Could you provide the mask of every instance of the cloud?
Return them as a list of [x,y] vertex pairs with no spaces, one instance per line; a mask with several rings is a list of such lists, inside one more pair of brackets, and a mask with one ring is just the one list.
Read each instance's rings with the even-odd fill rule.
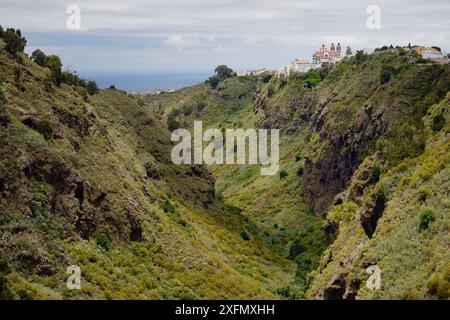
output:
[[180,50],[183,48],[188,47],[193,47],[199,44],[200,40],[197,38],[188,37],[184,37],[180,35],[171,35],[164,40],[164,44],[170,45]]
[[[353,48],[374,47],[386,44],[408,44],[437,45],[448,51],[450,40],[450,2],[446,0],[330,0],[319,1],[303,0],[141,0],[100,0],[96,1],[84,0],[2,0],[0,20],[4,26],[19,27],[28,38],[30,48],[38,47],[61,55],[70,65],[85,69],[103,69],[107,70],[121,68],[153,70],[169,69],[176,70],[208,70],[218,64],[225,63],[237,68],[277,67],[288,63],[296,57],[310,58],[312,51],[321,44],[338,41]],[[66,30],[66,9],[71,3],[81,7],[83,32]],[[374,4],[381,8],[381,30],[367,30],[367,7]]]

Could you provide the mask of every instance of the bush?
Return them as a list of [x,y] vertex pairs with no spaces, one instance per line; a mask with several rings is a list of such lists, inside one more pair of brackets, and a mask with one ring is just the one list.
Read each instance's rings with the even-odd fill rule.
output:
[[298,241],[294,241],[294,242],[291,246],[289,252],[288,259],[294,260],[297,256],[306,251],[306,249],[304,245],[303,245],[301,241],[297,240]]
[[109,238],[106,234],[102,233],[100,234],[98,234],[95,239],[97,245],[106,251],[109,251],[111,248],[111,242]]
[[238,215],[239,214],[241,214],[242,210],[242,209],[236,206],[232,205],[226,205],[226,207],[230,213]]
[[48,140],[52,138],[53,134],[53,129],[51,125],[48,121],[40,121],[36,123],[36,125],[35,130],[37,131],[44,136],[45,139]]
[[279,174],[281,180],[282,179],[283,179],[288,176],[288,172],[286,170],[282,169]]
[[441,114],[439,114],[434,116],[432,121],[432,125],[431,127],[434,132],[436,132],[440,131],[443,127],[445,123],[445,119],[443,115]]
[[427,210],[423,212],[422,213],[420,217],[420,222],[419,226],[420,230],[424,230],[428,229],[430,223],[434,221],[435,220],[434,213],[432,210]]
[[363,62],[367,59],[367,54],[365,54],[363,50],[358,50],[355,55],[355,59],[357,64],[359,64]]
[[26,45],[26,39],[22,37],[21,38],[21,34],[20,30],[15,31],[17,30],[10,28],[8,28],[3,34],[3,38],[6,44],[5,49],[8,52],[14,56],[16,56],[17,52],[23,52],[24,49]]
[[375,183],[379,181],[381,174],[381,170],[379,166],[376,166],[372,168],[371,177],[372,177],[372,181]]
[[303,176],[304,172],[304,171],[303,167],[300,167],[297,171],[297,176],[299,176],[299,177]]
[[390,81],[391,77],[391,75],[389,71],[385,70],[381,73],[380,78],[380,83],[383,84],[384,84]]
[[210,86],[212,89],[216,89],[216,88],[218,85],[220,81],[218,77],[217,76],[214,76],[210,77],[207,81],[207,82]]
[[271,78],[272,80],[272,74],[267,72],[266,72],[262,74],[260,78],[263,83],[267,83],[270,82]]
[[34,62],[43,67],[47,66],[46,65],[46,56],[39,48],[32,53],[31,58]]
[[92,95],[97,94],[99,90],[97,85],[95,81],[88,81],[86,87],[87,90],[90,95]]
[[2,105],[4,105],[2,104],[6,102],[7,95],[7,91],[6,86],[1,83],[1,80],[0,82],[0,106]]
[[250,236],[247,231],[246,232],[245,230],[240,233],[241,238],[245,241],[249,241],[250,240]]
[[165,200],[163,204],[160,205],[161,209],[166,213],[173,213],[175,212],[175,208],[174,207],[169,200]]
[[52,82],[56,84],[58,86],[60,86],[62,81],[62,70],[61,72],[62,65],[61,61],[59,57],[55,55],[49,55],[51,56],[47,56],[45,62],[47,67],[50,69]]
[[447,300],[450,296],[450,268],[447,268],[443,274],[435,273],[430,279],[427,286],[428,288],[428,292],[433,295],[436,295],[438,299]]

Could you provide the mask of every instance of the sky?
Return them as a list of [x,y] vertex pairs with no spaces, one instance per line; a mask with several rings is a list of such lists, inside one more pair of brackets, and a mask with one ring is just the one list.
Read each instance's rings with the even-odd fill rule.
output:
[[[388,45],[405,45],[409,43],[429,46],[435,45],[450,52],[450,0],[372,0],[368,1],[330,0],[319,1],[289,0],[123,0],[94,1],[84,0],[0,0],[0,24],[4,27],[20,28],[28,40],[27,53],[39,48],[48,54],[57,54],[61,57],[65,67],[80,72],[112,72],[173,73],[194,72],[199,73],[211,71],[219,64],[226,64],[237,71],[262,68],[277,68],[287,65],[296,57],[311,60],[312,52],[323,43],[340,42],[345,46],[350,45],[353,50]],[[365,23],[370,15],[366,10],[371,4],[380,7],[380,29],[370,30]],[[81,29],[68,29],[67,25],[69,4],[80,7]]]

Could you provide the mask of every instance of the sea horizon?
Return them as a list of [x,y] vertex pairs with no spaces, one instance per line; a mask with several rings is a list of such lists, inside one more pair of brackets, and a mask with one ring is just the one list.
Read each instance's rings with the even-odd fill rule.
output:
[[198,84],[204,82],[212,73],[207,71],[191,72],[167,72],[159,71],[153,72],[103,71],[95,71],[93,72],[79,72],[78,74],[82,77],[90,80],[94,80],[100,88],[107,88],[113,85],[118,89],[124,90],[128,92],[138,92],[153,91],[159,89],[163,90],[178,89]]

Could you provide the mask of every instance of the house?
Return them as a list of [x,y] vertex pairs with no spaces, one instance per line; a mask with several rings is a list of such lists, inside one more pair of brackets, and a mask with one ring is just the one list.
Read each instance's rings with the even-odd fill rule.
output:
[[243,72],[238,75],[240,76],[255,76],[260,75],[267,71],[269,71],[264,68],[260,69],[254,70],[248,70]]
[[307,72],[312,69],[318,69],[322,66],[319,64],[315,63],[311,63],[306,60],[302,59],[296,59],[292,62],[291,66],[291,70],[294,72],[298,72],[303,73]]
[[439,59],[444,58],[444,54],[438,50],[434,48],[420,47],[416,47],[415,49],[417,54],[421,56],[424,59]]

